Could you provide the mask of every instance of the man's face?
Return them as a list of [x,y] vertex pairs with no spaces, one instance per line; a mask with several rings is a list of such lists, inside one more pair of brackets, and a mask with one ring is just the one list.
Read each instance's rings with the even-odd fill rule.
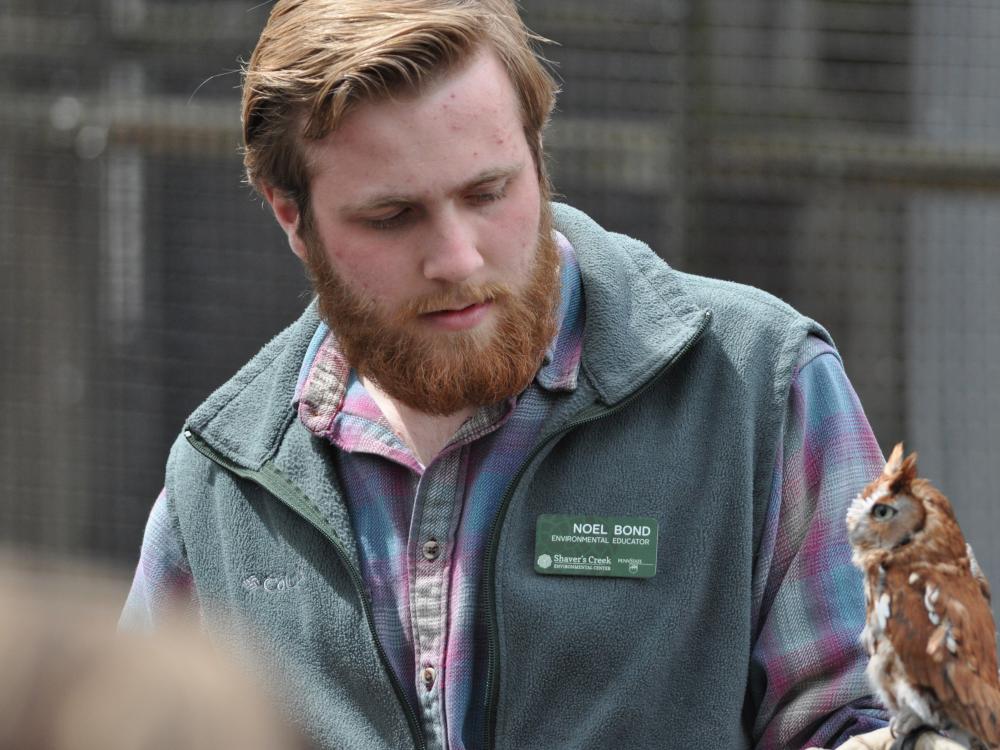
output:
[[[391,396],[416,409],[433,414],[449,414],[466,407],[492,403],[519,392],[530,382],[555,331],[554,312],[558,296],[558,263],[548,207],[525,136],[515,92],[503,67],[492,53],[484,51],[419,94],[360,104],[330,136],[306,148],[314,176],[311,186],[312,226],[292,237],[293,248],[307,264],[319,295],[321,312],[334,331],[349,362]],[[271,201],[283,226],[281,208]]]

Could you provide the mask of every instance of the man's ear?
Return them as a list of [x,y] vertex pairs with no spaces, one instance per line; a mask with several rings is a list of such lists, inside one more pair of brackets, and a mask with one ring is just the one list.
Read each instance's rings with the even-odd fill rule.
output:
[[263,185],[263,191],[264,197],[270,206],[278,223],[286,234],[290,246],[293,252],[303,262],[307,262],[307,249],[300,233],[301,216],[297,203],[285,193],[270,185]]

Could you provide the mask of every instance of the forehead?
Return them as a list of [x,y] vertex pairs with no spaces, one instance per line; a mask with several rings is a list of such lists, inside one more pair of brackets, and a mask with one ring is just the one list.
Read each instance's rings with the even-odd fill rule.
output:
[[468,179],[470,175],[518,162],[528,153],[517,96],[505,68],[491,49],[478,50],[468,61],[427,84],[420,91],[360,104],[346,116],[338,129],[307,147],[314,196],[321,190],[328,199],[341,196],[354,202],[375,198],[384,192],[443,191]]

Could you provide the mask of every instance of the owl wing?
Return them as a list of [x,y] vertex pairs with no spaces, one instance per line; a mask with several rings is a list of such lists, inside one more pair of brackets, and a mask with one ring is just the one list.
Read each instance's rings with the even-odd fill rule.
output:
[[1000,746],[1000,685],[998,681],[995,630],[991,611],[978,582],[970,575],[925,568],[909,576],[907,596],[893,596],[893,603],[899,600],[899,623],[894,611],[889,636],[914,684],[932,693],[938,699],[937,711],[993,747]]

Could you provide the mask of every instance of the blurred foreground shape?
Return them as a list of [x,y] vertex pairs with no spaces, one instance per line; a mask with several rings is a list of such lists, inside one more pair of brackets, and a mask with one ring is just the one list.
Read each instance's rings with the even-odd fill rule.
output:
[[299,750],[305,746],[285,727],[265,692],[231,661],[215,650],[200,634],[195,623],[181,621],[154,634],[115,633],[122,597],[121,581],[66,569],[44,569],[0,557],[0,746],[0,750]]

